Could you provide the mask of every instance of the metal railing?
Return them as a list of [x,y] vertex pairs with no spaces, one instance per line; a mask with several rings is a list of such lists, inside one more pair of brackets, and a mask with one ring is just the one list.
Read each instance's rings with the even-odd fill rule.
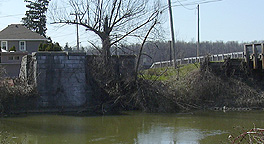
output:
[[[233,52],[235,53],[218,54],[214,55],[210,55],[208,56],[210,61],[222,61],[227,58],[235,59],[240,58],[244,58],[244,52]],[[176,60],[176,64],[178,65],[189,64],[203,61],[205,57],[208,57],[206,56],[201,56],[199,57],[193,57],[178,59]],[[174,65],[173,64],[173,59],[172,61],[167,61],[155,62],[151,65],[150,69],[151,68],[166,67]]]

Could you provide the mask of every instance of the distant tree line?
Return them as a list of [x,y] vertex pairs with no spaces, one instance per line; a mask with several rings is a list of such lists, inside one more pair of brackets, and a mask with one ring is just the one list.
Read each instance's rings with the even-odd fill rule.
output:
[[[200,50],[200,56],[214,54],[220,54],[225,53],[238,52],[243,51],[243,44],[234,41],[225,43],[221,41],[217,42],[211,42],[205,41],[207,42],[201,42],[199,52]],[[147,43],[144,49],[144,55],[152,59],[154,62],[159,61],[170,60],[171,56],[170,57],[170,53],[172,53],[172,50],[170,50],[170,46],[169,42],[158,41],[156,42],[151,42]],[[196,56],[197,43],[189,42],[178,41],[177,43],[176,41],[176,52],[177,58],[194,57]],[[126,52],[122,51],[121,53],[124,54],[127,52],[131,54],[137,54],[139,45],[135,44],[137,45],[129,45]],[[129,52],[129,50],[135,51],[133,52]]]

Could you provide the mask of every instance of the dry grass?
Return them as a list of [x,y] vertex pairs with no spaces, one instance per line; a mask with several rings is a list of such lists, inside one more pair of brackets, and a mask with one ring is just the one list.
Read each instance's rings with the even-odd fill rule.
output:
[[264,106],[264,88],[263,90],[264,82],[258,82],[254,79],[249,78],[242,78],[231,76],[221,76],[215,75],[209,68],[205,68],[202,70],[197,70],[193,71],[185,77],[179,80],[175,79],[168,82],[166,85],[171,88],[171,91],[174,91],[174,95],[178,101],[192,105],[197,106],[197,108],[224,107],[222,106],[233,107],[246,107],[244,108],[256,107],[260,108]]
[[11,112],[12,109],[16,109],[19,105],[27,105],[26,100],[37,96],[37,92],[36,87],[35,85],[28,85],[26,82],[26,80],[20,79],[13,79],[6,77],[5,71],[4,69],[0,67],[0,92],[1,90],[0,97],[0,112],[3,113],[7,113]]

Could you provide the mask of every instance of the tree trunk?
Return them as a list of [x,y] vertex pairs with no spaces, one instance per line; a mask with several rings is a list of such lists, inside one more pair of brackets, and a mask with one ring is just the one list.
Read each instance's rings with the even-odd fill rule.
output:
[[110,37],[109,36],[105,36],[102,40],[102,47],[104,60],[105,64],[108,64],[111,56],[110,49],[111,45],[110,47]]

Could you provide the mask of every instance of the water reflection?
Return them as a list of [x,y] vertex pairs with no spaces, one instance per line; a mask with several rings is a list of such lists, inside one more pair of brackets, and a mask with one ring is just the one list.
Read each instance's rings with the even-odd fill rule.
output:
[[149,144],[158,142],[163,143],[170,143],[174,141],[174,128],[168,127],[154,126],[148,131],[150,132],[144,133],[145,132],[141,133],[141,131],[137,136],[137,141],[136,139],[135,143],[146,144],[150,143]]
[[146,144],[160,143],[161,144],[172,144],[176,143],[185,144],[187,143],[196,144],[200,143],[201,140],[206,138],[206,137],[218,135],[225,134],[226,132],[219,130],[203,131],[199,129],[193,129],[182,127],[166,127],[158,126],[154,126],[146,133],[139,133],[137,137],[137,141],[135,141],[135,143]]
[[[199,112],[191,114],[153,114],[129,113],[129,115],[115,116],[82,117],[54,115],[48,115],[30,116],[18,118],[4,118],[0,119],[0,129],[6,130],[10,133],[9,138],[16,143],[25,139],[26,143],[40,144],[53,143],[59,144],[62,143],[76,143],[85,144],[89,143],[96,144],[112,144],[110,143],[129,144],[133,143],[140,144],[171,144],[175,143],[179,144],[186,143],[214,143],[227,142],[227,136],[234,131],[233,126],[242,126],[248,128],[252,128],[254,123],[259,127],[264,127],[264,122],[263,118],[264,114],[261,110],[257,112],[229,112],[225,113],[221,112]],[[1,135],[0,138],[4,138]]]

